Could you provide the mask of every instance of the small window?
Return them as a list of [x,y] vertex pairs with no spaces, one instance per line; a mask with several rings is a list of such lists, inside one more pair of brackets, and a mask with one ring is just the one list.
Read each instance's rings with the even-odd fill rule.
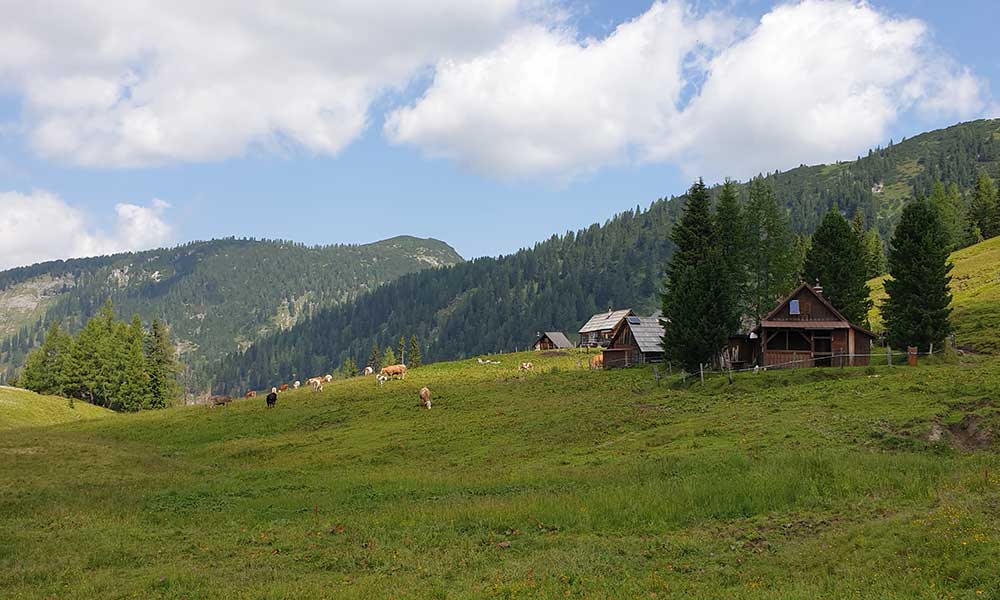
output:
[[789,315],[801,315],[799,300],[790,300],[789,305]]
[[626,318],[628,319],[627,320],[630,324],[637,325],[641,323],[639,317],[634,316],[630,316]]

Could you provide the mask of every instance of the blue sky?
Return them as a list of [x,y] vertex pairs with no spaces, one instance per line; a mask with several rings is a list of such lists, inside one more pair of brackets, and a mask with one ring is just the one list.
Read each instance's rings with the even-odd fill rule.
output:
[[[15,15],[11,26],[48,44],[43,63],[0,59],[0,208],[23,217],[18,225],[0,215],[0,267],[59,256],[235,235],[291,239],[308,243],[361,243],[401,234],[443,239],[467,257],[506,253],[559,233],[605,220],[617,212],[683,191],[694,176],[743,178],[758,171],[855,156],[875,144],[970,118],[993,115],[1000,62],[994,31],[1000,11],[993,1],[814,2],[805,7],[791,2],[767,30],[759,22],[776,9],[772,2],[731,2],[529,2],[510,10],[511,0],[483,0],[497,5],[488,18],[472,13],[453,17],[477,34],[441,42],[438,38],[385,56],[352,40],[330,44],[324,31],[311,31],[300,52],[241,72],[225,94],[199,105],[233,69],[198,73],[175,40],[90,61],[73,59],[82,46],[129,24],[99,21],[74,40],[38,14]],[[781,57],[844,52],[863,72],[810,97],[812,64],[783,66],[744,102],[740,74],[772,67],[775,47]],[[368,15],[327,16],[360,19],[356,28],[383,27],[394,36],[435,27],[413,17],[402,24],[375,22]],[[26,216],[49,222],[68,211],[76,218],[49,241],[27,233]],[[120,120],[104,121],[101,78],[113,81],[118,107],[141,95]],[[324,51],[359,55],[360,59],[320,61],[283,81],[282,60],[305,63]],[[131,133],[138,110],[148,104],[166,134],[155,138]],[[282,39],[296,30],[258,32],[260,19],[247,19],[248,39]],[[552,98],[547,84],[573,88],[569,98]],[[306,107],[326,102],[335,108],[285,110],[301,100]],[[677,70],[663,69],[675,51],[681,57]],[[844,65],[820,67],[839,78]],[[727,56],[730,74],[711,60]],[[354,69],[370,81],[356,89]],[[144,210],[126,219],[122,205]],[[800,24],[808,34],[782,35]],[[651,36],[663,36],[654,45],[638,47]],[[220,48],[195,48],[207,56]],[[170,205],[150,209],[155,198]],[[169,98],[178,87],[188,95]]]

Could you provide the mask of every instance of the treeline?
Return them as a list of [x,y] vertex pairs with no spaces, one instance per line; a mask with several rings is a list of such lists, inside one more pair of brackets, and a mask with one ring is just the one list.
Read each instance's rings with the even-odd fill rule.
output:
[[423,256],[447,265],[463,259],[448,246],[438,241],[401,237],[366,245],[308,246],[284,242],[232,239],[194,243],[173,248],[110,257],[59,262],[0,273],[0,288],[48,273],[64,279],[44,317],[0,340],[0,382],[13,375],[31,349],[41,343],[49,323],[60,322],[68,332],[77,333],[109,297],[122,314],[138,314],[146,323],[154,319],[167,324],[184,349],[184,361],[190,368],[183,380],[188,389],[203,389],[209,379],[203,367],[268,333],[287,328],[326,307],[347,302],[399,276],[429,267]]
[[[667,266],[666,287],[662,297],[665,335],[664,346],[667,357],[694,373],[702,364],[717,364],[730,336],[759,326],[764,315],[801,280],[823,288],[824,297],[852,323],[866,325],[872,304],[868,282],[876,260],[860,218],[852,224],[835,208],[824,215],[803,258],[765,181],[756,178],[750,184],[750,202],[741,207],[733,184],[726,182],[716,203],[701,180],[689,189],[685,211],[670,235],[677,248]],[[940,349],[950,331],[949,254],[954,243],[945,224],[946,208],[929,199],[918,199],[906,204],[890,244],[888,266],[891,277],[886,283],[888,301],[881,307],[889,343],[898,347],[915,346],[925,352],[935,343]]]
[[177,382],[178,366],[175,350],[166,327],[155,319],[147,331],[137,314],[130,323],[116,320],[112,304],[109,300],[76,336],[64,332],[57,323],[51,325],[41,346],[29,355],[18,382],[21,387],[43,394],[56,395],[81,400],[118,411],[135,411],[161,408],[171,405],[179,396],[180,390]]

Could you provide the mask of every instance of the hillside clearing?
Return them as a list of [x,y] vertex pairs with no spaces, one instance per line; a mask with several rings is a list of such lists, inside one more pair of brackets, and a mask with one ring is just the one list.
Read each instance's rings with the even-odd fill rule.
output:
[[[265,410],[263,398],[236,402],[225,408],[190,407],[11,433],[0,440],[0,586],[8,597],[475,598],[493,597],[874,598],[1000,598],[995,566],[1000,560],[1000,459],[996,451],[1000,360],[979,358],[910,368],[829,369],[744,374],[731,387],[723,376],[686,389],[671,378],[657,387],[648,369],[596,372],[585,369],[585,353],[502,355],[500,365],[478,365],[475,360],[426,366],[378,389],[371,378],[336,382],[321,393],[301,391],[281,395],[276,410]],[[434,394],[433,410],[418,409],[417,391],[427,384]],[[959,450],[972,422],[982,441],[969,450]],[[521,360],[534,361],[534,373],[516,373]]]
[[82,420],[99,418],[114,415],[112,411],[83,402],[76,401],[72,407],[66,398],[39,395],[29,391],[0,385],[0,430],[5,430],[22,427],[44,426]]

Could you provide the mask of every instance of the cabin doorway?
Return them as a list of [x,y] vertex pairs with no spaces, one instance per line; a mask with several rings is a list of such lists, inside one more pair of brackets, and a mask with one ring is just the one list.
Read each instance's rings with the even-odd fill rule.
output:
[[833,353],[833,331],[814,331],[813,338],[813,349],[814,365],[821,367],[830,367],[833,363],[832,359]]

